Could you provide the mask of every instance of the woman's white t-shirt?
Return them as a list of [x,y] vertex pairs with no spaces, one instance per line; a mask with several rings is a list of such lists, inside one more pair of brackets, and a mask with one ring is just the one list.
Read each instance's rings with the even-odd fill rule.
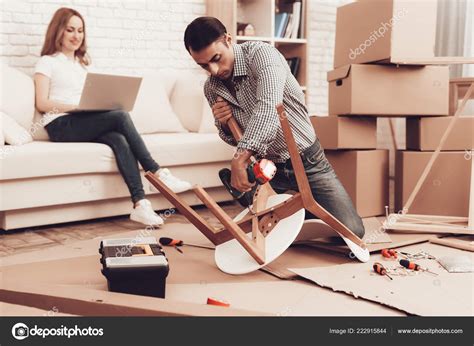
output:
[[[45,55],[40,58],[35,67],[35,73],[40,73],[50,78],[49,100],[66,104],[78,105],[80,100],[87,72],[86,67],[79,63],[79,59],[72,60],[61,52],[51,55]],[[59,113],[49,112],[44,120],[44,125],[48,124],[60,116],[68,113]]]

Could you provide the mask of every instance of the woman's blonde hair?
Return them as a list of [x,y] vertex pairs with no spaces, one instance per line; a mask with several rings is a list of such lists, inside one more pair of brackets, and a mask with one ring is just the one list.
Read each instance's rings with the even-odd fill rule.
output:
[[86,66],[90,64],[90,59],[87,53],[85,21],[80,13],[74,9],[62,7],[56,11],[48,26],[44,43],[41,52],[41,56],[48,55],[52,55],[60,51],[61,51],[61,43],[63,38],[64,32],[71,17],[76,16],[80,18],[83,24],[83,29],[84,37],[81,46],[75,51],[75,55],[79,60],[81,64]]

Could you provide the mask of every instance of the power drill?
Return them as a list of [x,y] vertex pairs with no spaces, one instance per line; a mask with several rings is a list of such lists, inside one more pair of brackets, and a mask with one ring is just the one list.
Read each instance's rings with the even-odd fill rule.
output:
[[270,181],[276,173],[277,168],[272,161],[265,159],[259,160],[259,162],[253,158],[246,171],[247,171],[248,179],[250,183],[256,183],[250,192],[242,192],[237,190],[231,186],[231,170],[227,168],[221,169],[219,172],[219,176],[223,184],[231,195],[244,207],[249,207],[252,203],[252,197],[255,192],[257,185],[262,185]]

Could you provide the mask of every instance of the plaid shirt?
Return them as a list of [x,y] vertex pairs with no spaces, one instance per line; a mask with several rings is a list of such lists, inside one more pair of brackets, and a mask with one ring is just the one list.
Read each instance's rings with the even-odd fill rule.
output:
[[233,44],[235,60],[232,81],[236,98],[229,90],[220,79],[210,75],[204,86],[204,93],[211,107],[219,95],[228,102],[231,107],[233,116],[239,124],[243,131],[243,138],[237,143],[231,134],[224,131],[217,119],[215,124],[219,131],[219,135],[225,142],[238,148],[252,151],[260,157],[265,157],[275,162],[284,162],[290,157],[281,127],[276,109],[276,105],[283,102],[300,153],[316,141],[316,136],[308,115],[304,99],[304,95],[300,86],[292,74],[285,59],[276,48],[262,42],[248,42],[241,44]]

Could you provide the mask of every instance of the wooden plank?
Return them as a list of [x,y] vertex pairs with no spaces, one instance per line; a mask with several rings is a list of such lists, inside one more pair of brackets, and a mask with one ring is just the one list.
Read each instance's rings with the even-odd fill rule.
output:
[[4,280],[0,289],[0,301],[13,304],[19,304],[40,309],[49,310],[53,307],[57,308],[59,312],[64,313],[83,316],[255,316],[266,315],[265,313],[241,310],[232,308],[225,308],[203,304],[186,303],[159,298],[141,296],[103,291],[81,287],[25,282],[8,282]]
[[410,233],[414,232],[419,233],[436,233],[459,234],[470,234],[474,235],[474,229],[470,229],[466,226],[455,225],[451,226],[444,225],[418,224],[411,223],[405,222],[399,222],[387,225],[385,229],[394,230],[400,232],[405,232]]
[[434,222],[438,221],[445,222],[467,222],[469,218],[465,217],[453,216],[431,215],[413,214],[398,215],[400,214],[391,214],[395,217],[400,221],[402,221],[405,219],[414,219],[422,221]]
[[441,151],[457,120],[464,109],[467,101],[473,92],[474,90],[474,82],[469,88],[465,96],[464,97],[460,107],[459,107],[449,123],[449,124],[444,133],[437,148],[430,158],[430,159],[418,181],[403,208],[404,211],[408,212],[414,200],[426,179],[435,161],[439,155]]
[[245,233],[220,207],[207,193],[202,187],[196,186],[194,189],[194,191],[198,197],[210,210],[218,219],[233,236],[245,249],[260,265],[265,263],[264,251],[260,248],[252,241],[247,237]]
[[43,317],[53,317],[74,316],[78,315],[67,314],[59,312],[55,307],[52,307],[48,310],[33,308],[35,307],[24,306],[20,304],[13,304],[2,302],[0,302],[0,311],[2,317],[24,317],[28,316]]
[[314,200],[309,183],[307,179],[303,164],[294,139],[283,105],[281,104],[277,106],[280,121],[287,144],[291,159],[292,164],[296,177],[298,188],[301,194],[304,208],[322,220],[342,236],[347,238],[363,249],[366,249],[366,244],[348,228]]
[[451,220],[445,221],[439,221],[427,218],[422,218],[424,219],[412,217],[408,215],[409,216],[404,216],[404,217],[397,220],[397,222],[404,222],[416,224],[421,224],[428,225],[426,224],[433,225],[441,225],[452,226],[456,226],[456,224],[464,224],[467,222],[465,221],[455,221]]
[[433,243],[450,247],[463,250],[474,252],[474,244],[473,242],[465,241],[459,239],[451,238],[439,238],[435,239],[430,239],[430,242]]

